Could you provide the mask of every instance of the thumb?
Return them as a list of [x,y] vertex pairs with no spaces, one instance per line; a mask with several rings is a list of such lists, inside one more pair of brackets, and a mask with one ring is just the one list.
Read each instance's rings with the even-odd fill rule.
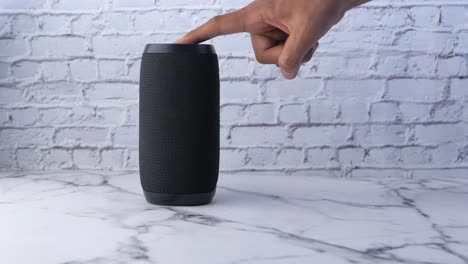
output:
[[281,69],[283,76],[287,79],[294,79],[297,74],[305,56],[315,42],[313,42],[311,38],[307,36],[307,33],[303,32],[305,33],[292,34],[287,38],[281,53],[278,59],[278,65]]

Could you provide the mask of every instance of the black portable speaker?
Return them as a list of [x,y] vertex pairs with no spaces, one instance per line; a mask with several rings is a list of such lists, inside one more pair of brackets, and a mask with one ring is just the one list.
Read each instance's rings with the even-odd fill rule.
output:
[[216,190],[219,166],[219,108],[220,92],[218,58],[213,45],[160,44],[147,44],[141,60],[139,103],[139,156],[140,178],[145,197],[149,203],[163,205],[199,205],[211,202]]

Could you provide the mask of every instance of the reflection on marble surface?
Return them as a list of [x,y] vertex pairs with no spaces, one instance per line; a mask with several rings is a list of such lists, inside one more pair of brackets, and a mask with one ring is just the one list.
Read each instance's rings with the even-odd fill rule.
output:
[[468,178],[403,179],[399,178],[361,179],[290,176],[240,175],[221,175],[213,204],[197,207],[164,207],[147,204],[143,199],[137,172],[68,171],[64,172],[0,172],[0,263],[66,263],[70,264],[93,263],[161,263],[174,264],[185,263],[244,264],[283,263],[292,264],[317,263],[468,263]]

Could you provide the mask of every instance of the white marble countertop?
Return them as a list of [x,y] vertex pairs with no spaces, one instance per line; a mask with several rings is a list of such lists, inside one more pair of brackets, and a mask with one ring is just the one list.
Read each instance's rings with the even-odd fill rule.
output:
[[468,263],[468,178],[401,179],[395,178],[363,179],[253,175],[221,175],[216,196],[210,205],[195,207],[164,207],[147,204],[142,195],[137,172],[68,171],[64,172],[0,172],[0,263],[18,264],[27,263],[66,263],[70,264],[93,263],[117,263],[218,264],[231,263],[267,264],[285,263],[289,264],[320,263]]

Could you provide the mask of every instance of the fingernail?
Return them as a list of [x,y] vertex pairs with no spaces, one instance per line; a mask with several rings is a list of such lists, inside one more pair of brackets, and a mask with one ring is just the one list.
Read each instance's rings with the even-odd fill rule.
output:
[[282,74],[284,78],[289,79],[294,79],[296,77],[297,73],[298,72],[289,72],[282,69],[281,70]]

